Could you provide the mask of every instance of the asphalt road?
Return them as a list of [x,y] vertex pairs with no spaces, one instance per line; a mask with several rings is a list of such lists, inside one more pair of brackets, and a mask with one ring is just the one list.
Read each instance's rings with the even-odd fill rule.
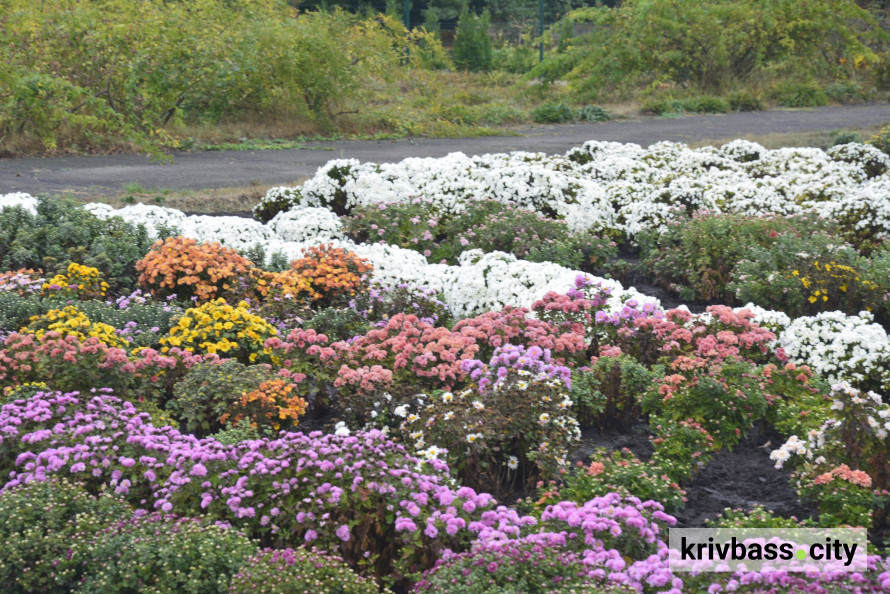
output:
[[831,107],[808,110],[793,110],[689,116],[677,119],[649,118],[638,120],[536,127],[522,130],[522,135],[463,139],[409,139],[393,141],[342,141],[315,143],[305,149],[176,153],[172,164],[158,164],[141,155],[121,155],[0,159],[0,194],[15,192],[91,195],[119,193],[125,184],[137,184],[147,189],[167,188],[177,190],[285,184],[313,174],[319,166],[334,158],[355,158],[361,161],[394,162],[409,157],[436,157],[459,151],[470,155],[518,150],[544,152],[550,154],[562,153],[591,139],[635,143],[647,146],[658,141],[696,142],[766,134],[815,132],[881,125],[890,122],[890,103]]

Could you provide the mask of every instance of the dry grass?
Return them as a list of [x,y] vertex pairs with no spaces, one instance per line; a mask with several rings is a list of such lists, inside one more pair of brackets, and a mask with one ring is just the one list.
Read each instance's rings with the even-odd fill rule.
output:
[[[201,214],[247,213],[258,204],[269,188],[264,184],[254,184],[247,186],[198,190],[145,189],[132,187],[117,194],[78,196],[77,199],[84,203],[99,202],[110,204],[117,209],[131,204],[140,203],[166,206],[190,213]],[[308,178],[302,177],[283,185],[300,185]]]
[[881,126],[872,126],[857,128],[847,128],[837,131],[796,132],[761,134],[749,134],[739,137],[730,137],[692,142],[688,144],[695,148],[711,145],[722,145],[738,138],[758,143],[768,149],[776,149],[786,147],[815,147],[826,148],[832,145],[838,132],[858,134],[864,142],[880,131]]

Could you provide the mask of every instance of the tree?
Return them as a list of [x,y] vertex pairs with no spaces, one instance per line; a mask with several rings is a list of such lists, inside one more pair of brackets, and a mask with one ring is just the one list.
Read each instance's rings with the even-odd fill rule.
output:
[[465,6],[460,15],[453,48],[453,61],[458,68],[474,72],[490,70],[492,60],[492,53],[491,40],[488,33],[490,25],[490,14],[486,9],[481,16],[472,14]]

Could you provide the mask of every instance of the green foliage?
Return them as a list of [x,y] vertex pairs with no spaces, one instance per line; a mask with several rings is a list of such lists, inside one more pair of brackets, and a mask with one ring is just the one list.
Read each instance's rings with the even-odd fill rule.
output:
[[601,448],[590,456],[590,463],[583,467],[579,461],[578,467],[562,477],[563,484],[553,491],[545,487],[540,495],[546,498],[544,504],[562,500],[572,501],[581,504],[611,492],[625,493],[639,498],[644,501],[653,500],[663,504],[667,513],[675,513],[685,506],[685,492],[653,462],[642,462],[628,449],[610,452]]
[[452,58],[457,68],[473,72],[486,71],[490,70],[492,65],[492,53],[491,42],[488,31],[490,26],[490,15],[486,10],[481,16],[472,14],[465,8],[460,14],[452,52]]
[[247,366],[229,358],[218,363],[212,362],[200,363],[189,369],[182,381],[176,384],[173,391],[173,398],[167,405],[167,409],[178,417],[187,431],[201,435],[206,435],[220,430],[222,426],[220,419],[240,397],[242,393],[254,391],[264,381],[272,379],[276,376],[267,366],[261,365]]
[[531,70],[538,62],[538,53],[536,49],[529,45],[524,45],[514,46],[509,45],[493,50],[492,57],[492,69],[518,74],[524,74]]
[[725,508],[723,513],[717,515],[715,519],[705,519],[705,525],[709,528],[730,528],[734,529],[751,528],[763,529],[772,528],[802,528],[802,523],[794,518],[782,518],[759,504],[754,506],[749,510]]
[[649,386],[654,378],[653,374],[629,355],[620,355],[616,357],[601,357],[592,363],[589,369],[573,372],[572,391],[573,409],[581,426],[595,425],[602,431],[626,429],[640,417],[640,396]]
[[464,211],[456,215],[438,215],[427,203],[390,204],[384,209],[376,207],[356,207],[352,216],[343,219],[344,230],[351,239],[361,242],[383,240],[388,243],[423,253],[433,262],[445,261],[453,265],[461,253],[470,249],[481,249],[486,252],[501,251],[514,254],[519,258],[536,262],[554,262],[567,267],[577,269],[583,266],[601,269],[617,252],[615,242],[587,233],[570,231],[565,221],[548,218],[536,212],[489,200],[479,200],[470,203]]
[[564,123],[573,121],[577,119],[576,113],[570,106],[563,103],[545,103],[533,108],[531,115],[533,120],[537,123]]
[[885,153],[890,154],[890,125],[883,127],[880,131],[868,140],[868,144],[874,146]]
[[330,338],[331,342],[348,339],[356,336],[365,334],[372,327],[358,312],[351,308],[340,309],[331,307],[322,309],[311,318],[304,322],[303,327],[307,329],[314,329]]
[[763,109],[763,104],[761,98],[756,93],[745,90],[732,92],[728,94],[727,99],[731,110],[743,112],[759,111]]
[[7,270],[23,268],[41,269],[48,275],[64,271],[71,262],[81,263],[98,269],[113,291],[135,287],[135,263],[151,248],[152,242],[143,226],[135,226],[116,217],[102,220],[85,210],[72,199],[40,196],[38,200],[36,214],[32,214],[20,207],[6,208],[0,211],[0,266]]
[[[705,92],[721,92],[740,83],[771,76],[782,76],[786,72],[841,80],[862,74],[869,65],[879,63],[878,52],[889,39],[877,18],[851,0],[778,0],[754,3],[744,0],[626,0],[613,8],[602,6],[579,9],[568,16],[575,23],[590,23],[589,33],[566,40],[564,52],[552,54],[529,74],[547,80],[568,79],[579,92],[592,88],[609,91],[636,85],[657,85],[668,83]],[[551,42],[557,25],[547,35]]]
[[236,530],[213,524],[207,521],[154,514],[115,525],[93,536],[80,535],[71,547],[73,560],[84,569],[84,576],[76,591],[85,594],[115,592],[187,592],[197,594],[226,593],[231,579],[257,550],[256,544]]
[[773,245],[780,234],[810,233],[817,222],[812,219],[766,218],[732,214],[701,214],[669,226],[664,234],[645,233],[639,239],[643,264],[655,276],[657,283],[686,299],[708,300],[717,299],[731,304],[735,292],[726,287],[736,266],[755,247]]
[[281,550],[265,549],[255,556],[249,562],[232,580],[231,591],[236,593],[275,594],[286,592],[311,592],[315,594],[376,594],[381,591],[372,579],[361,577],[355,573],[343,559],[315,549],[309,550],[300,548],[295,550],[289,549]]
[[838,237],[825,233],[812,233],[807,235],[781,234],[768,246],[753,246],[738,263],[732,272],[732,281],[725,287],[742,302],[752,302],[765,308],[779,310],[793,317],[815,314],[822,311],[840,310],[854,315],[866,307],[874,307],[882,298],[878,286],[862,276],[868,264],[857,251],[842,242]]
[[72,591],[77,583],[73,578],[75,573],[75,561],[65,558],[76,534],[86,539],[113,522],[126,519],[133,513],[128,505],[107,494],[92,496],[80,485],[64,479],[54,478],[46,481],[34,481],[3,492],[0,496],[0,536],[4,544],[0,551],[0,581],[4,586],[4,592],[15,593],[41,592],[64,593]]
[[643,107],[644,111],[648,111],[656,115],[668,115],[685,112],[700,113],[725,113],[731,110],[731,106],[727,101],[721,98],[710,95],[702,95],[681,99],[661,99],[648,102]]
[[47,5],[23,0],[7,0],[4,7],[4,25],[0,30],[0,59],[8,71],[0,87],[0,134],[23,134],[41,142],[49,150],[70,142],[96,144],[109,137],[126,138],[149,148],[164,144],[177,146],[177,140],[163,128],[182,123],[215,123],[226,117],[285,113],[310,119],[325,127],[331,123],[333,106],[365,97],[371,81],[387,80],[397,68],[405,48],[413,46],[422,54],[445,54],[435,37],[406,30],[395,16],[364,19],[340,10],[298,13],[280,0],[198,0],[187,2],[109,0],[101,3],[64,0]]
[[828,98],[823,88],[815,83],[785,83],[778,86],[775,93],[778,101],[781,105],[788,107],[795,107],[799,108],[823,106],[828,104]]
[[597,105],[588,105],[579,109],[577,113],[578,120],[593,122],[608,121],[612,119],[606,110]]

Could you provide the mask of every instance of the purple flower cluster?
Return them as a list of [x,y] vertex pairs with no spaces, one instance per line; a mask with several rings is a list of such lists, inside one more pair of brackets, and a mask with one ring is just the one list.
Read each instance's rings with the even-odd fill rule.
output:
[[620,311],[611,314],[603,310],[597,311],[595,315],[595,322],[598,324],[610,324],[616,326],[632,326],[635,320],[643,318],[663,319],[664,313],[656,306],[650,302],[645,303],[641,306],[635,299],[627,300]]
[[490,388],[505,380],[510,371],[522,371],[522,375],[527,375],[536,380],[546,380],[559,379],[567,388],[571,388],[571,370],[567,367],[551,363],[551,350],[533,346],[527,348],[520,345],[513,345],[509,343],[495,349],[494,354],[487,366],[480,360],[466,360],[461,363],[462,372],[469,374],[470,378],[478,384],[480,392],[484,392]]

